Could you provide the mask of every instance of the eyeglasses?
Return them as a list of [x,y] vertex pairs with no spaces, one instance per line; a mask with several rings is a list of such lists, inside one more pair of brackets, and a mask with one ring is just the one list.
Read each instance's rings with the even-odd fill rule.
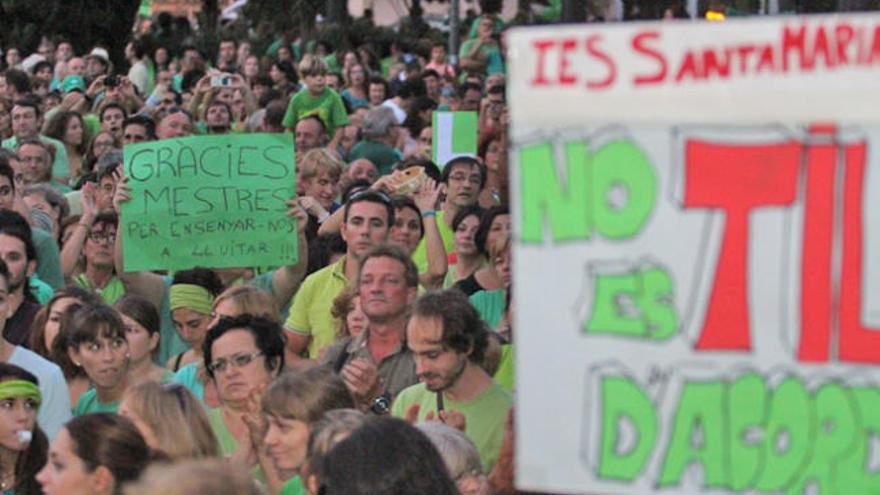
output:
[[88,234],[88,239],[94,242],[99,242],[106,241],[111,244],[115,243],[116,237],[116,233],[92,232]]
[[263,351],[257,351],[250,353],[244,353],[236,354],[228,358],[219,358],[207,366],[208,370],[214,373],[223,372],[231,364],[234,368],[239,369],[245,367],[259,357],[263,355]]

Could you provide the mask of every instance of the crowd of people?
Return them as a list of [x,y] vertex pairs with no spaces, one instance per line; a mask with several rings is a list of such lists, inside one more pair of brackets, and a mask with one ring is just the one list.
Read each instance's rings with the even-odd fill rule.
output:
[[[264,53],[253,53],[249,42],[222,36],[212,61],[192,46],[152,46],[135,35],[125,48],[127,67],[113,67],[106,47],[95,46],[78,54],[67,40],[45,37],[33,53],[5,46],[0,83],[0,484],[1,494],[440,494],[513,493],[513,349],[505,80],[501,21],[484,14],[466,31],[456,64],[450,61],[444,40],[342,47],[282,38]],[[287,267],[267,258],[263,267],[193,268],[172,272],[126,271],[119,212],[134,196],[123,169],[125,145],[182,137],[266,132],[288,134],[295,145],[296,193],[284,206],[297,223],[298,261]],[[478,152],[441,163],[432,162],[433,112],[470,111],[478,113]]]

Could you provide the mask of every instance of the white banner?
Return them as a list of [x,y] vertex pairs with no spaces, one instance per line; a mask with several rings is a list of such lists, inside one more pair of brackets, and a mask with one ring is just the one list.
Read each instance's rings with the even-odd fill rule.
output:
[[[755,493],[880,494],[880,217],[880,16],[838,16],[749,20],[720,23],[658,23],[517,30],[510,35],[510,99],[513,118],[512,180],[515,237],[514,274],[517,368],[517,482],[522,489],[563,493],[626,494]],[[603,78],[601,57],[588,57],[590,47],[603,50],[616,66],[616,79],[605,88],[587,88],[588,82]],[[708,53],[736,54],[727,78],[707,71]],[[700,54],[703,79],[676,79],[689,54]],[[660,55],[667,62],[667,76],[653,83],[635,83],[639,76],[656,71]],[[803,29],[803,57],[783,48],[794,28]],[[774,65],[759,72],[746,61],[775,50]],[[577,83],[560,87],[560,74],[573,74]],[[640,53],[638,38],[658,56]],[[544,78],[554,84],[534,84],[541,66]],[[570,62],[561,62],[560,53],[570,53]]]

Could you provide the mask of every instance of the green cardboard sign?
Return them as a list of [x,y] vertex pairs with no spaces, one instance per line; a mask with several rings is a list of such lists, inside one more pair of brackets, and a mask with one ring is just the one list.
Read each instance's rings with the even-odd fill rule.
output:
[[212,268],[291,265],[298,260],[296,220],[287,216],[285,201],[295,197],[295,165],[293,143],[291,134],[248,134],[243,135],[204,136],[156,141],[125,146],[124,171],[132,190],[132,200],[123,204],[120,221],[125,271],[162,270],[179,270],[199,266]]

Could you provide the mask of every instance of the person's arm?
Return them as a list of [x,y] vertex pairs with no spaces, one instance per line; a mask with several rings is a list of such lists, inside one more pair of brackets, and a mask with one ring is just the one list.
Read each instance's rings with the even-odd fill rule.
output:
[[288,201],[289,208],[287,215],[296,218],[297,224],[298,260],[296,264],[281,267],[272,273],[272,290],[277,307],[282,308],[288,303],[305,276],[308,265],[308,245],[305,235],[305,229],[308,223],[308,217],[306,213],[297,203],[296,199]]
[[442,184],[438,185],[433,179],[428,178],[417,192],[414,198],[422,216],[427,260],[427,270],[419,276],[420,284],[427,289],[440,289],[446,276],[448,265],[448,258],[437,223],[436,210],[439,197],[444,188]]
[[82,189],[82,214],[80,219],[74,228],[72,233],[63,246],[60,257],[62,272],[65,279],[68,280],[73,277],[78,266],[84,243],[89,234],[97,214],[97,208],[95,194],[96,184],[92,182],[87,182]]
[[203,107],[202,102],[205,98],[205,94],[210,90],[210,75],[205,75],[197,82],[190,104],[189,110],[195,119],[200,120],[203,118],[199,115],[199,109]]
[[[40,389],[42,393],[42,402],[37,417],[38,423],[50,440],[72,417],[72,410],[70,399],[69,389],[62,372],[53,362],[52,367],[47,374],[47,379],[40,382]],[[51,366],[47,362],[45,366]]]
[[144,105],[144,101],[135,89],[135,87],[131,80],[124,76],[120,76],[119,80],[120,88],[120,93],[122,98],[122,102],[126,107],[129,114],[132,114],[140,109]]
[[245,107],[246,114],[244,120],[259,109],[257,100],[244,78],[239,74],[233,74],[232,76],[235,83],[235,88],[241,91]]
[[[153,303],[156,308],[160,308],[165,290],[165,284],[161,276],[150,272],[125,272],[123,254],[122,235],[117,235],[114,247],[114,264],[116,273],[125,287],[126,291],[143,297]],[[118,169],[113,173],[116,181],[116,188],[113,200],[113,204],[120,218],[120,226],[122,216],[121,207],[122,203],[131,200],[131,187]]]
[[306,278],[293,299],[287,320],[284,325],[287,341],[285,356],[287,365],[294,368],[303,365],[311,360],[303,357],[307,350],[312,339],[309,317],[309,309],[313,301],[314,294],[312,279]]
[[481,52],[482,47],[484,42],[480,38],[470,41],[469,45],[467,41],[461,48],[459,64],[462,69],[470,71],[479,71],[486,65],[486,61]]

